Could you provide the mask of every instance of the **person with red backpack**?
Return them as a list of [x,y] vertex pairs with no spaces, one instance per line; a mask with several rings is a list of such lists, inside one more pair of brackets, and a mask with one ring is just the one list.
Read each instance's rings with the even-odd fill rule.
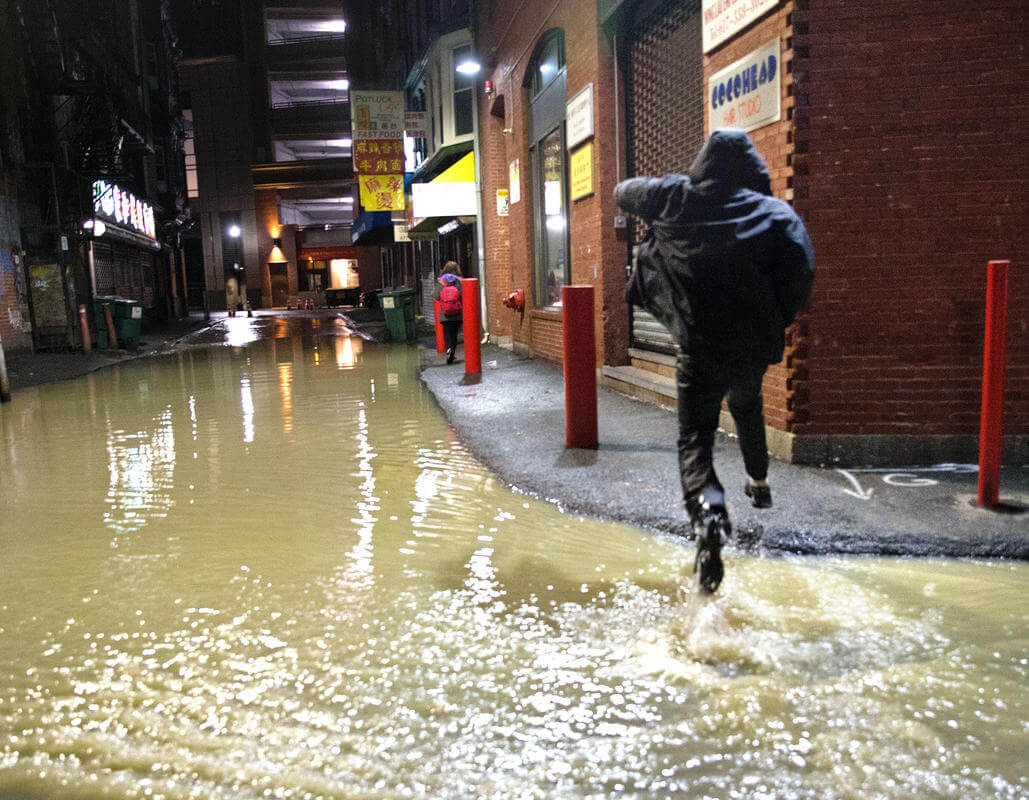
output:
[[436,293],[436,298],[440,304],[439,317],[443,330],[445,347],[447,352],[447,363],[452,364],[455,357],[458,335],[463,318],[461,282],[458,263],[449,260],[444,266],[444,274],[439,278]]

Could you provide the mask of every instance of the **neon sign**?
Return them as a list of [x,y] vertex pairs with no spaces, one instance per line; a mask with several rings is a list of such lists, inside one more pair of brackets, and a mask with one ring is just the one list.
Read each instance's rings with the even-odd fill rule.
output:
[[151,238],[156,238],[156,227],[155,214],[152,206],[114,184],[104,180],[98,180],[93,183],[93,206],[95,215],[132,229]]

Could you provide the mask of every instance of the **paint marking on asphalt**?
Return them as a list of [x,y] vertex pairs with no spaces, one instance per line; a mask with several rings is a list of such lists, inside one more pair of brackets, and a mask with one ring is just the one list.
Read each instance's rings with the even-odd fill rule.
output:
[[857,479],[848,471],[837,467],[836,471],[848,479],[854,487],[854,490],[848,489],[843,489],[843,492],[862,500],[869,500],[873,495],[875,489],[869,488],[868,490],[864,490]]

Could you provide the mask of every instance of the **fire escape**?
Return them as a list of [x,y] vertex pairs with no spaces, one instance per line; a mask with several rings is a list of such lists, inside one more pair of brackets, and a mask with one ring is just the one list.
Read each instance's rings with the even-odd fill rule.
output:
[[25,44],[31,89],[36,95],[37,118],[35,128],[40,133],[33,145],[33,162],[52,169],[58,176],[53,182],[69,190],[78,191],[82,184],[104,176],[125,183],[133,183],[132,153],[148,146],[145,139],[146,123],[138,98],[139,77],[123,62],[116,46],[101,31],[112,31],[112,26],[87,17],[75,4],[58,0],[17,0],[15,10]]

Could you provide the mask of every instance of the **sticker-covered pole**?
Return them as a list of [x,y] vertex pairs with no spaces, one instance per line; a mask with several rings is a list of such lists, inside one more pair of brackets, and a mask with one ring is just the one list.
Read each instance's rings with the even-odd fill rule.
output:
[[596,448],[598,444],[598,426],[594,313],[594,291],[592,286],[563,286],[562,291],[563,354],[564,371],[566,418],[566,448]]

